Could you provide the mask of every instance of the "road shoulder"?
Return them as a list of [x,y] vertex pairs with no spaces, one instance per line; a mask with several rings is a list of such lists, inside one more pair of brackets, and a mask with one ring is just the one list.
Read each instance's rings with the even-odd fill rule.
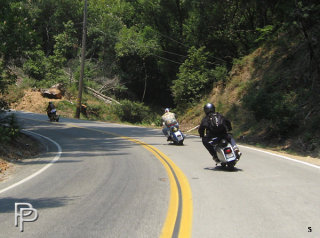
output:
[[47,150],[44,145],[38,138],[22,132],[19,137],[15,139],[10,143],[0,145],[0,182],[5,180],[15,173],[17,166],[21,164],[22,161],[27,160],[31,160],[36,158]]

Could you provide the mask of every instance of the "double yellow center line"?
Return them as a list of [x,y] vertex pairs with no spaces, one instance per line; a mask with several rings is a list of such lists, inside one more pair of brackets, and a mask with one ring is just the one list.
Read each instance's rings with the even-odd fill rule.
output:
[[192,195],[190,186],[186,177],[183,173],[179,167],[177,167],[171,159],[155,147],[141,141],[128,137],[119,135],[115,133],[89,128],[79,126],[72,124],[66,124],[72,127],[75,127],[95,131],[106,134],[121,138],[133,142],[142,146],[149,151],[162,163],[166,170],[169,178],[170,184],[170,197],[169,206],[166,219],[159,238],[186,238],[191,237],[192,225],[192,214],[193,210],[192,201]]
[[[63,124],[69,127],[74,127],[94,131],[121,138],[133,142],[142,146],[149,151],[162,163],[166,170],[169,178],[170,184],[170,198],[167,216],[160,235],[160,238],[186,238],[191,237],[192,225],[192,214],[193,210],[192,201],[192,195],[190,186],[186,177],[183,173],[180,168],[175,165],[171,159],[155,147],[141,141],[128,137],[119,135],[114,133],[96,129],[84,127],[68,123],[58,123]],[[24,118],[36,121],[41,121],[36,119]]]
[[183,173],[172,161],[172,160],[156,148],[143,142],[127,137],[119,136],[122,138],[133,142],[141,145],[148,150],[158,158],[165,168],[169,177],[170,185],[170,199],[167,217],[161,232],[160,238],[176,237],[180,238],[184,238],[191,237],[192,223],[192,197],[191,190],[190,186],[186,177]]

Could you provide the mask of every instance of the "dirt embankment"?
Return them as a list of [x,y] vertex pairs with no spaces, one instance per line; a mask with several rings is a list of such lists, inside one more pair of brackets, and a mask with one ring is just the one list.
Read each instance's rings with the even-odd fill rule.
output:
[[26,111],[38,113],[46,113],[46,108],[48,104],[51,100],[54,104],[64,99],[51,99],[43,97],[39,91],[27,90],[26,90],[23,97],[19,101],[10,105],[11,109]]
[[42,150],[41,147],[37,141],[31,137],[24,134],[20,134],[20,136],[9,143],[4,144],[0,144],[0,181],[4,179],[11,172],[13,168],[13,165],[20,160],[30,158],[36,156],[41,153]]
[[[37,141],[27,135],[21,134],[20,136],[9,143],[4,144],[0,144],[0,181],[3,180],[6,175],[10,173],[13,167],[14,163],[20,160],[25,159],[36,156],[40,153],[41,149]],[[48,102],[52,101],[53,103],[63,100],[61,99],[52,99],[44,98],[39,91],[28,90],[24,92],[24,96],[18,101],[20,102],[12,103],[10,106],[11,109],[40,113],[46,113],[46,109]]]

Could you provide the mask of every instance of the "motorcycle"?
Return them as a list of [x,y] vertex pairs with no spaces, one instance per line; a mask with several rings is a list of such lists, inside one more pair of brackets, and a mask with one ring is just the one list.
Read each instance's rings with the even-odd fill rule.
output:
[[168,135],[171,140],[176,145],[183,145],[183,144],[185,137],[181,131],[180,130],[178,125],[176,124],[169,126]]
[[215,137],[209,142],[214,148],[217,153],[218,161],[216,161],[218,165],[220,163],[222,167],[226,167],[227,166],[231,169],[233,169],[239,160],[238,157],[230,143],[226,139],[222,138]]
[[59,118],[60,116],[56,114],[56,110],[54,108],[51,112],[47,112],[48,117],[51,122],[55,122],[54,121],[58,122],[59,120]]

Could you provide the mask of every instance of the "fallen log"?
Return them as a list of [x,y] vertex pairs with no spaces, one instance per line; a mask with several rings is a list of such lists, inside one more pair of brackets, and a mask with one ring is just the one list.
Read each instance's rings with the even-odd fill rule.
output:
[[84,87],[89,90],[93,95],[94,96],[101,100],[102,100],[106,103],[110,104],[113,103],[113,102],[121,105],[121,103],[114,99],[110,97],[104,95],[91,88],[87,86]]

